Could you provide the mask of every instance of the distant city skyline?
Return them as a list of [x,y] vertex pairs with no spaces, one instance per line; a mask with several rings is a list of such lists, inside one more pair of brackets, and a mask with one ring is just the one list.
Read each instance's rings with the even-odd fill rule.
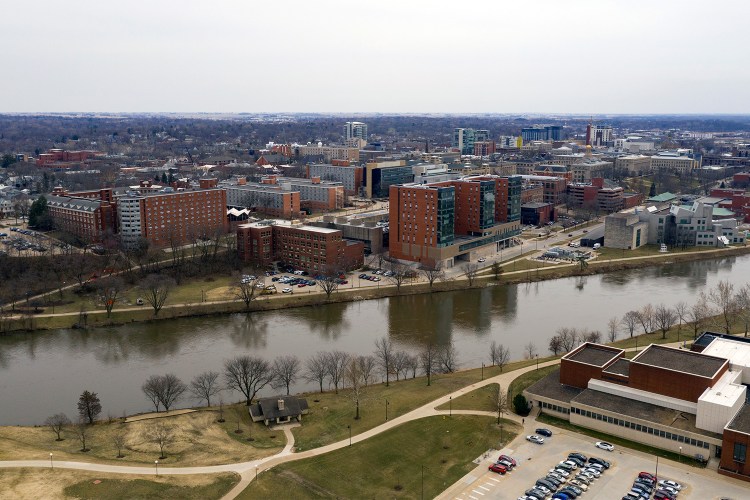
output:
[[621,114],[750,114],[750,67],[744,63],[745,50],[750,44],[750,32],[746,25],[750,4],[740,0],[627,1],[601,0],[514,2],[477,2],[467,5],[445,1],[378,2],[345,3],[332,0],[259,2],[136,1],[120,4],[75,0],[64,3],[42,0],[13,3],[12,16],[0,34],[3,47],[0,113],[41,112],[295,113],[461,113]]

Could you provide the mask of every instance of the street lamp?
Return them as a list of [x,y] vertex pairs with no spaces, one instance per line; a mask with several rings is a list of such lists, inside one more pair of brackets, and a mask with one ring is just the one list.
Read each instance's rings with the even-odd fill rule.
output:
[[352,436],[351,425],[347,425],[347,427],[349,431],[349,445],[351,448],[352,442]]
[[52,470],[53,468],[53,453],[49,453],[50,461],[50,466]]
[[388,418],[388,407],[389,403],[387,399],[385,399],[385,419],[387,422]]
[[155,460],[155,475],[159,476],[158,475],[158,460]]
[[535,355],[536,359],[536,369],[538,372],[539,366],[539,355],[537,354]]
[[449,416],[452,416],[452,396],[449,396]]
[[484,363],[482,363],[481,370],[481,380],[483,380],[483,373],[484,367]]
[[681,463],[682,446],[679,446],[679,463]]

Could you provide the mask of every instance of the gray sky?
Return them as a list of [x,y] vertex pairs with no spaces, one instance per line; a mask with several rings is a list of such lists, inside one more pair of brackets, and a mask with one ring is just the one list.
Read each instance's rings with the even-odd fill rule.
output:
[[87,111],[126,112],[271,112],[584,113],[750,113],[750,0],[638,0],[394,1],[188,0],[110,1],[7,0],[0,38],[0,61],[4,76],[0,81],[0,112]]

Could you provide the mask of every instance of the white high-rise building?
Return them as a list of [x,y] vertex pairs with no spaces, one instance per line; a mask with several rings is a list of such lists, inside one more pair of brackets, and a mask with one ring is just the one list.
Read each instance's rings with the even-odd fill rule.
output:
[[344,133],[346,141],[356,138],[361,139],[366,141],[368,136],[367,124],[360,122],[346,122],[344,129]]

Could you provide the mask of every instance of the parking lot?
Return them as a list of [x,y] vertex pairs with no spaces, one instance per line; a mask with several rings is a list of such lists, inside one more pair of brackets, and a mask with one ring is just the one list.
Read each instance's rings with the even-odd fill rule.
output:
[[[594,456],[602,458],[610,462],[612,466],[590,485],[587,491],[580,496],[579,500],[599,499],[604,500],[619,499],[630,490],[634,480],[641,471],[656,473],[656,462],[654,458],[633,450],[616,448],[612,453],[595,448],[593,439],[553,428],[554,436],[545,439],[545,444],[539,445],[525,441],[525,435],[520,435],[506,448],[490,455],[478,465],[476,469],[449,488],[437,498],[466,500],[517,499],[556,464],[567,457],[570,452],[579,452],[589,457]],[[726,498],[737,500],[750,498],[750,484],[719,475],[714,471],[695,468],[685,465],[681,466],[670,461],[660,460],[658,466],[658,478],[674,480],[684,486],[677,499],[715,499]],[[512,456],[518,463],[518,467],[504,475],[489,472],[488,468],[502,453]]]

